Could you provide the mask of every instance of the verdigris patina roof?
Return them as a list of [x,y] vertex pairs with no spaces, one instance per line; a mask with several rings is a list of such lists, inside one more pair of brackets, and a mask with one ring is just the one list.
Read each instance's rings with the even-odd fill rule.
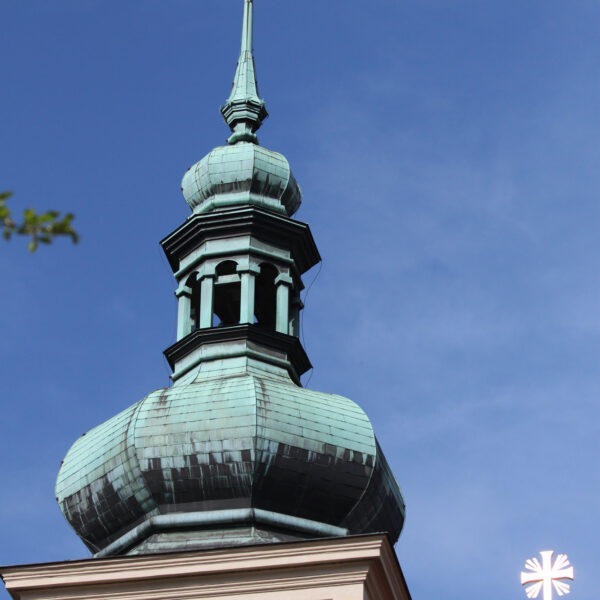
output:
[[283,155],[259,146],[256,132],[268,114],[263,100],[259,97],[252,46],[253,7],[251,0],[245,0],[241,48],[231,93],[221,112],[232,132],[228,140],[229,145],[215,148],[201,160],[188,169],[182,180],[182,192],[191,209],[197,214],[227,207],[249,205],[264,208],[290,216],[297,211],[301,203],[301,191],[290,169],[289,163]]
[[243,205],[251,205],[264,208],[290,216],[297,211],[301,203],[301,191],[291,171],[287,159],[282,155],[249,142],[241,142],[234,145],[217,147],[187,171],[182,180],[182,192],[191,209],[196,213],[203,213],[219,208]]
[[[340,396],[307,390],[294,384],[286,375],[268,376],[247,371],[224,377],[200,377],[190,382],[157,391],[77,440],[67,455],[58,477],[56,494],[63,513],[87,545],[95,552],[121,553],[133,550],[149,536],[147,530],[137,539],[127,533],[154,516],[173,514],[218,517],[235,522],[235,509],[250,509],[311,522],[317,530],[320,524],[332,526],[330,533],[388,531],[395,542],[404,521],[402,496],[377,444],[370,422],[362,410],[352,401]],[[214,545],[214,521],[203,528],[196,525],[189,546]],[[248,513],[238,513],[240,523],[249,523]],[[162,530],[154,524],[153,533]]]
[[173,373],[173,387],[158,390],[78,439],[67,454],[58,475],[56,494],[62,512],[84,542],[97,556],[174,551],[385,531],[395,543],[404,523],[403,499],[365,414],[351,399],[302,388],[301,377],[311,366],[299,338],[304,273],[321,260],[308,225],[290,219],[301,202],[300,189],[284,156],[260,147],[255,133],[268,113],[258,94],[252,52],[252,0],[245,0],[242,45],[232,92],[221,112],[232,131],[228,146],[217,147],[184,175],[183,192],[194,214],[161,242],[177,283],[177,341],[164,352]]

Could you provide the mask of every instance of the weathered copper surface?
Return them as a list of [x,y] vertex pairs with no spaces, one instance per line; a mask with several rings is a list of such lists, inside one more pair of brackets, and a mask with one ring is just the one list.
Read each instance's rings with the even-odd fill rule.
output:
[[224,376],[212,377],[204,375],[189,383],[157,391],[79,439],[68,453],[57,482],[57,497],[66,516],[91,549],[96,552],[150,515],[251,507],[344,527],[355,533],[388,531],[395,542],[403,523],[403,507],[400,492],[379,448],[366,415],[355,403],[343,397],[306,390],[293,384],[285,373],[256,373],[250,367]]

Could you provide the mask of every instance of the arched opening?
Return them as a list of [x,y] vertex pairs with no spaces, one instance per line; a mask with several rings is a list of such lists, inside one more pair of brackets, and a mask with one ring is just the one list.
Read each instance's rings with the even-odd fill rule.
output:
[[275,330],[276,326],[276,291],[275,280],[278,275],[278,271],[273,265],[263,262],[260,266],[260,273],[256,276],[255,297],[255,323],[267,329]]
[[218,277],[226,275],[232,275],[236,274],[237,268],[237,263],[232,260],[227,260],[220,263],[216,268],[216,274]]
[[235,325],[239,324],[240,314],[240,299],[241,295],[240,282],[240,278],[237,272],[237,263],[231,260],[227,260],[219,264],[216,269],[216,277],[214,285],[213,318],[212,327],[223,327]]

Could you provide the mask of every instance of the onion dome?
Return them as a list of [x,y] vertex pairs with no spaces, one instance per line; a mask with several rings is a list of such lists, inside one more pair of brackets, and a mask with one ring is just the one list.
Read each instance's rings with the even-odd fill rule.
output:
[[185,173],[182,182],[183,195],[194,213],[202,213],[221,208],[244,205],[254,205],[290,216],[298,210],[301,202],[301,191],[290,169],[289,163],[283,155],[260,147],[255,133],[268,115],[264,101],[259,97],[252,46],[253,14],[253,0],[245,0],[241,50],[230,96],[220,111],[233,133],[228,140],[229,146],[217,147]]
[[348,398],[303,389],[293,383],[285,373],[261,372],[240,372],[228,377],[196,376],[192,381],[157,391],[80,438],[68,452],[58,478],[56,491],[61,510],[87,546],[100,556],[271,542],[354,533],[387,531],[395,543],[403,524],[404,508],[396,482],[379,447],[370,422],[362,410]]
[[187,171],[182,182],[182,190],[185,198],[192,210],[196,213],[208,212],[215,209],[243,205],[252,205],[261,207],[290,216],[296,212],[301,202],[301,191],[291,171],[287,159],[282,155],[249,142],[239,142],[233,145],[217,147]]

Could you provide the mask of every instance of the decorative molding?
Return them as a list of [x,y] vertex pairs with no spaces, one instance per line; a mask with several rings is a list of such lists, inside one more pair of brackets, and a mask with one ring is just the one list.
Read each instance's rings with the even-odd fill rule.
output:
[[299,531],[318,536],[343,536],[349,534],[347,529],[316,521],[255,508],[234,509],[192,512],[150,516],[144,521],[94,555],[97,558],[118,554],[135,545],[155,532],[178,529],[217,526],[225,524],[230,525],[237,523],[260,523],[287,529]]
[[86,599],[91,600],[147,600],[207,598],[272,597],[272,593],[281,593],[281,598],[293,598],[292,593],[312,590],[319,595],[299,595],[298,598],[351,598],[362,599],[367,597],[379,600],[411,600],[398,562],[386,536],[382,534],[366,535],[198,552],[95,559],[48,564],[0,568],[0,574],[14,600]]
[[[296,373],[300,375],[310,369],[312,365],[298,338],[293,336],[274,331],[252,324],[243,324],[229,327],[198,329],[177,342],[165,350],[164,354],[171,368],[175,368],[176,363],[182,360],[200,346],[211,344],[222,344],[227,342],[246,341],[252,342],[280,352],[286,356]],[[201,361],[211,360],[211,356],[203,357]]]
[[256,207],[246,207],[228,210],[218,210],[214,212],[193,215],[182,225],[162,240],[160,243],[174,272],[178,272],[181,259],[208,240],[251,235],[280,247],[289,248],[301,274],[319,262],[321,258],[308,225],[299,221]]

